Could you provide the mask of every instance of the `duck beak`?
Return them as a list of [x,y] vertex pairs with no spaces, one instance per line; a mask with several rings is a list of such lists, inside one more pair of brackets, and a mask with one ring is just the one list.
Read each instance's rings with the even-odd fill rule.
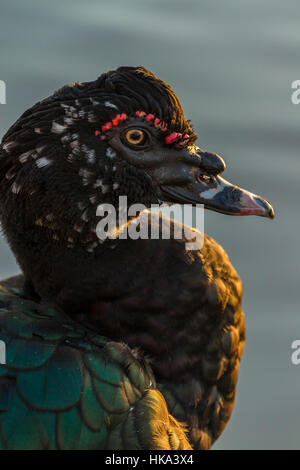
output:
[[192,156],[191,164],[187,165],[187,159],[179,164],[179,162],[170,165],[157,176],[160,181],[160,191],[162,200],[168,202],[174,202],[182,204],[203,204],[205,208],[211,210],[225,214],[236,216],[254,215],[273,219],[275,215],[272,205],[264,198],[232,184],[219,176],[226,168],[224,161],[219,155],[206,152],[202,152],[196,156],[199,157],[198,164],[194,166],[195,160],[195,155]]
[[229,215],[238,216],[254,215],[273,219],[275,215],[272,205],[264,198],[239,187],[233,185],[224,179],[217,176],[212,179],[208,182],[195,181],[193,185],[191,184],[186,188],[167,185],[161,187],[162,191],[167,198],[168,202],[176,202],[182,204],[203,204],[205,208],[214,211]]

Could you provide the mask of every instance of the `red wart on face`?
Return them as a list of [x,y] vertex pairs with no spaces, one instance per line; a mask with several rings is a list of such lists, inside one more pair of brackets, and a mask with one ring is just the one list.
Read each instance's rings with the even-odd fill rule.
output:
[[[125,121],[128,117],[126,113],[121,113],[123,114],[118,114],[111,120],[102,125],[101,131],[97,130],[94,131],[95,136],[100,138],[101,141],[106,139],[105,133]],[[155,127],[163,132],[167,132],[169,126],[163,121],[162,121],[153,114],[142,111],[136,111],[135,114],[138,118],[143,119],[148,123],[152,123]],[[176,147],[182,147],[187,144],[190,137],[188,134],[183,135],[182,133],[173,132],[165,136],[165,142],[168,146],[176,142]]]

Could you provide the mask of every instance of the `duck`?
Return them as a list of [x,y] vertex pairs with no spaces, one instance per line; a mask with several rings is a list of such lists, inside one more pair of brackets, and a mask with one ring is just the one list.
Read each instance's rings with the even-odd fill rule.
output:
[[[97,209],[108,203],[118,211],[119,198],[126,195],[128,206],[143,204],[149,217],[149,208],[156,204],[187,204],[234,216],[256,215],[273,219],[274,209],[267,200],[228,182],[221,176],[227,166],[218,154],[202,150],[197,144],[197,135],[190,121],[186,119],[180,101],[171,87],[144,67],[123,66],[102,74],[94,81],[66,85],[25,111],[3,137],[0,149],[0,218],[3,232],[21,270],[21,274],[2,281],[0,292],[0,341],[5,347],[5,358],[0,365],[0,449],[192,450],[208,450],[221,434],[229,420],[234,406],[239,366],[245,343],[245,322],[242,307],[242,283],[223,248],[208,235],[204,235],[201,249],[191,250],[186,249],[187,231],[180,238],[122,237],[119,225],[111,238],[99,239]],[[135,223],[136,218],[125,215],[126,226]],[[165,217],[160,213],[152,223],[159,225]]]

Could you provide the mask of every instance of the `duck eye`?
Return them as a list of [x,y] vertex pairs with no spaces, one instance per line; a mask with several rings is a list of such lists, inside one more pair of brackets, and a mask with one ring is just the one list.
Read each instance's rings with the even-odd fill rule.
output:
[[147,136],[145,132],[144,132],[140,129],[131,129],[126,131],[125,136],[126,143],[128,143],[131,145],[135,146],[144,144],[146,142]]

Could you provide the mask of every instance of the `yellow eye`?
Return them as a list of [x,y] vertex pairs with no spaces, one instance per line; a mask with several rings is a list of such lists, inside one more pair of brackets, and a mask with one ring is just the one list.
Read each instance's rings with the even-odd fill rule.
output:
[[125,137],[127,142],[132,145],[140,145],[144,143],[146,139],[146,133],[139,129],[130,129],[125,133]]

